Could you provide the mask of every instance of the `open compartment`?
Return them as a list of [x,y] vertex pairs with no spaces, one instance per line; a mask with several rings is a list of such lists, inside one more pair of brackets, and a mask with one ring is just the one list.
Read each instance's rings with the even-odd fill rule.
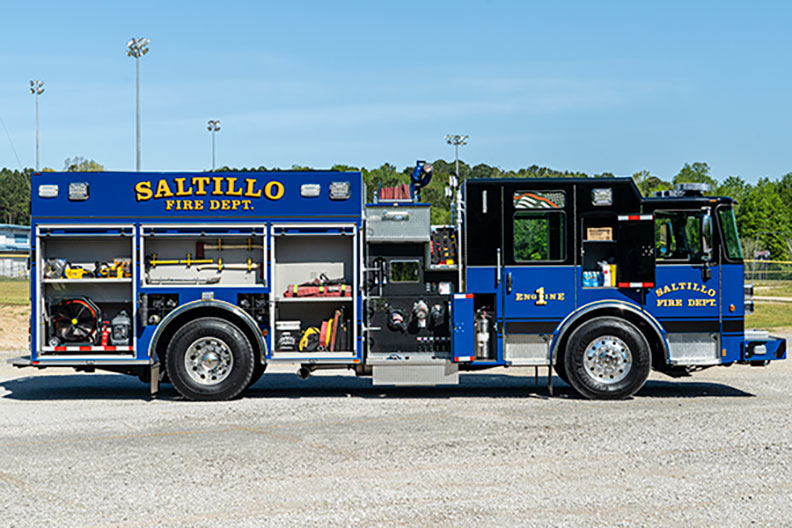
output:
[[273,358],[304,357],[355,357],[357,267],[356,262],[357,234],[355,226],[281,226],[272,227],[272,289],[274,300],[271,304],[274,333],[272,344]]
[[617,257],[617,243],[616,236],[618,232],[618,224],[616,215],[586,216],[581,222],[582,244],[582,287],[587,288],[616,287]]
[[143,285],[148,286],[203,286],[207,285],[245,287],[267,286],[266,255],[266,234],[263,227],[197,229],[193,227],[161,226],[142,228],[141,259],[143,267]]
[[37,305],[36,309],[38,345],[39,353],[47,355],[62,355],[133,354],[136,334],[135,272],[135,231],[133,226],[95,226],[89,227],[37,226],[37,257],[39,273],[36,290]]

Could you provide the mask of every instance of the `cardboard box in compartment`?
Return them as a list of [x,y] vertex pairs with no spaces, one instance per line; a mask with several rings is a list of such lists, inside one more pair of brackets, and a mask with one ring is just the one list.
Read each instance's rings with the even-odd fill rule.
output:
[[600,227],[598,228],[587,228],[586,240],[590,240],[605,241],[613,240],[613,233],[612,228],[608,227]]

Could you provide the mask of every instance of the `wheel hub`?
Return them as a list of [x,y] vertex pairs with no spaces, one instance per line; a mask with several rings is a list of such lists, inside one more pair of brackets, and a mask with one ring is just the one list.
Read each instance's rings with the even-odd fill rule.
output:
[[188,348],[185,355],[185,369],[192,380],[203,385],[215,385],[225,380],[232,371],[233,363],[233,356],[229,347],[223,340],[215,337],[202,337],[193,342]]
[[614,336],[601,336],[587,344],[584,360],[584,367],[587,374],[598,382],[605,384],[615,384],[622,380],[628,375],[632,365],[632,355],[630,349],[623,340]]

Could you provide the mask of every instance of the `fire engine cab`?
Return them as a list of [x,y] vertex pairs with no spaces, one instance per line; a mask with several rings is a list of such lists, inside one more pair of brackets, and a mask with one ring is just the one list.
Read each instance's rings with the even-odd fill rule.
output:
[[546,368],[552,392],[552,371],[587,399],[627,398],[643,387],[651,368],[675,377],[718,365],[763,365],[786,357],[786,341],[745,327],[745,312],[753,310],[752,287],[744,284],[742,254],[730,198],[705,196],[701,187],[689,184],[659,196],[643,199],[631,178],[467,180],[457,192],[453,225],[430,225],[430,205],[420,201],[420,189],[431,179],[431,165],[418,162],[410,188],[380,189],[368,197],[359,172],[306,171],[181,173],[39,173],[32,175],[31,355],[14,360],[15,366],[71,367],[81,371],[107,370],[137,375],[156,391],[160,380],[169,380],[183,397],[196,400],[233,399],[264,375],[268,364],[292,364],[303,379],[318,369],[350,369],[380,385],[438,385],[458,383],[459,373],[498,367]]

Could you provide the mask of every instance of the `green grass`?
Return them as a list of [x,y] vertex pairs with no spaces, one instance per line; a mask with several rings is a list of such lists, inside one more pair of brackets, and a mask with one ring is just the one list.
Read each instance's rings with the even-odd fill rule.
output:
[[746,316],[745,328],[771,329],[778,328],[792,328],[792,303],[774,303],[756,302],[754,314]]
[[792,297],[792,281],[763,281],[754,283],[755,291],[755,295],[760,296],[791,297]]
[[0,278],[0,304],[11,305],[28,305],[30,302],[29,285],[29,281],[25,279],[12,279]]

